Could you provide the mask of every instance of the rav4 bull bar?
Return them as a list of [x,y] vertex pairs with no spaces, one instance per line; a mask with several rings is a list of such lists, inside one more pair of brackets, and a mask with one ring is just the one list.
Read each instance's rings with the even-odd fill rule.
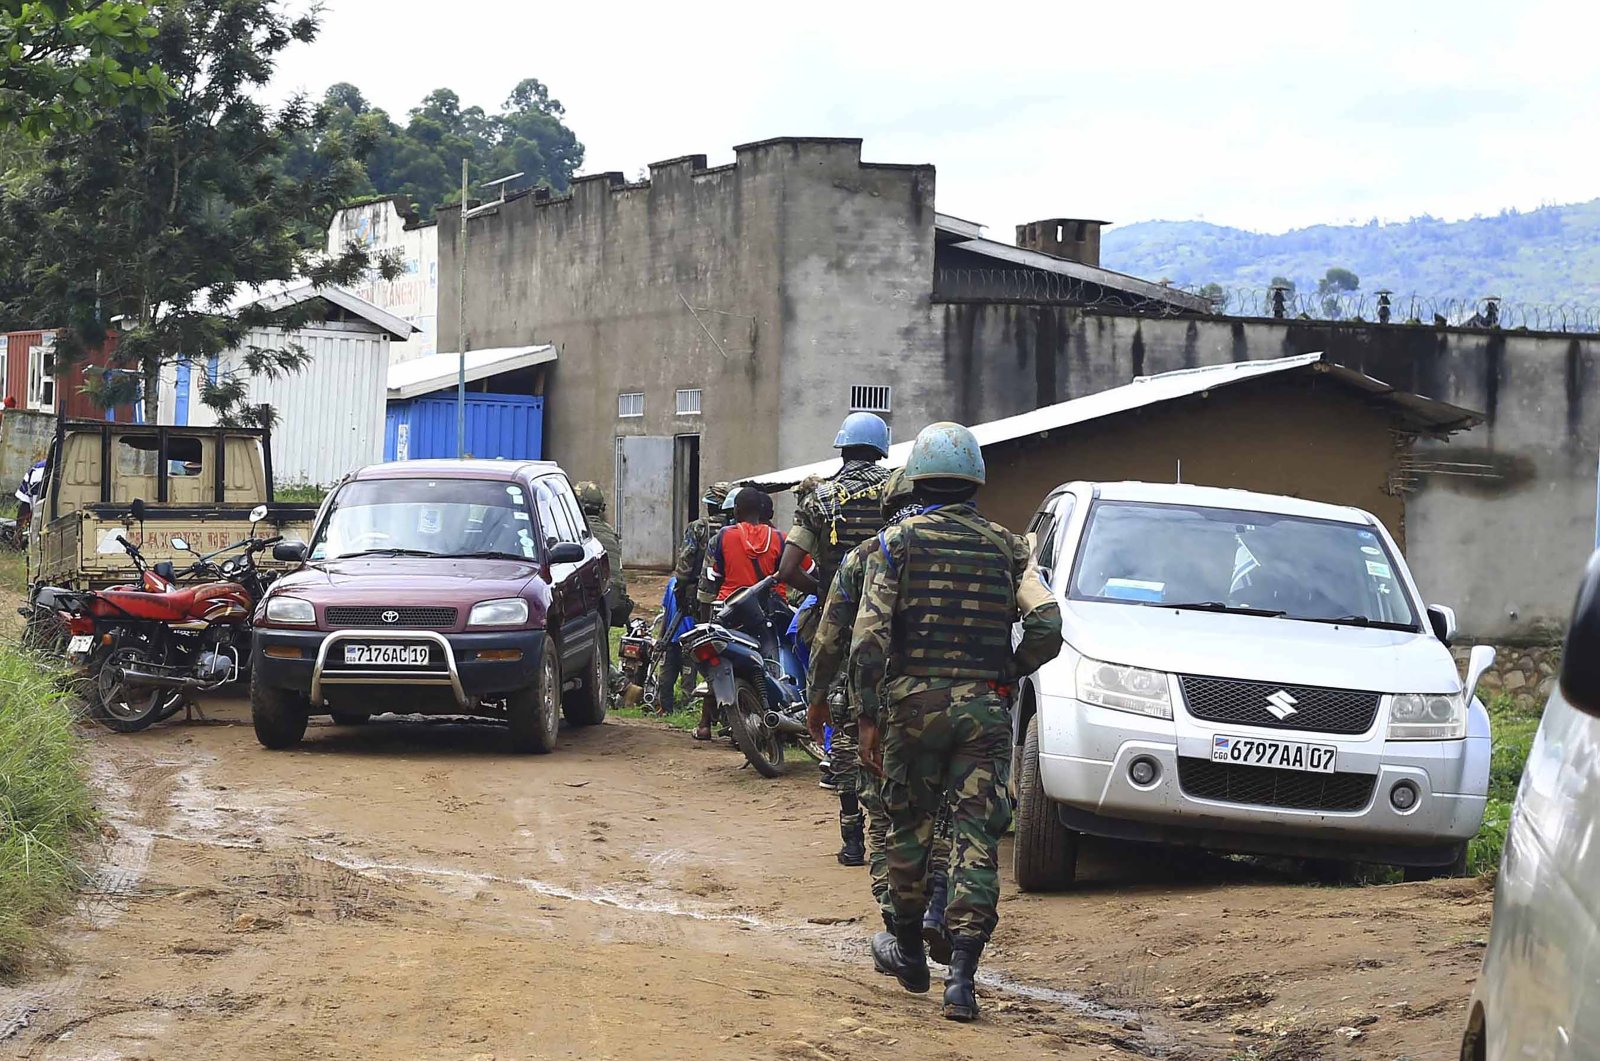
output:
[[[420,685],[449,687],[458,705],[465,711],[471,706],[460,679],[458,666],[450,642],[440,633],[416,630],[404,631],[377,629],[343,629],[328,634],[322,641],[313,667],[310,694],[311,704],[322,704],[324,685],[352,684],[367,685]],[[342,641],[375,639],[388,643],[404,642],[423,643],[438,646],[447,669],[442,673],[435,670],[399,671],[389,668],[338,669],[330,672],[325,669],[329,650]]]

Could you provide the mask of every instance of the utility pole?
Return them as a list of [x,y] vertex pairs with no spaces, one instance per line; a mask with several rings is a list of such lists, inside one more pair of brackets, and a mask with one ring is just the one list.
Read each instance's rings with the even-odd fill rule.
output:
[[465,414],[467,337],[466,332],[466,295],[469,201],[468,160],[464,157],[461,164],[461,190],[458,243],[458,325],[457,446],[457,459],[465,457]]
[[458,347],[457,414],[457,459],[465,458],[466,359],[468,348],[466,320],[466,303],[468,224],[471,217],[494,213],[505,200],[509,183],[525,175],[521,171],[485,184],[486,189],[499,188],[499,200],[473,209],[469,207],[468,159],[463,158],[461,166],[461,197],[458,242]]

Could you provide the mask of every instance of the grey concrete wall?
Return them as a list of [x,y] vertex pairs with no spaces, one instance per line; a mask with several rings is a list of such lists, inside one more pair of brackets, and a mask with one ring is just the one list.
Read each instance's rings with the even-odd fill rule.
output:
[[[740,146],[733,165],[707,169],[702,155],[652,165],[648,182],[628,184],[612,173],[579,178],[570,197],[541,202],[524,195],[470,221],[466,317],[470,349],[554,341],[560,352],[547,387],[546,451],[573,475],[613,487],[616,436],[701,433],[701,481],[708,482],[827,456],[854,383],[893,387],[892,424],[913,432],[942,412],[939,324],[932,308],[934,168],[861,163],[860,140],[788,139]],[[456,349],[458,209],[440,208],[440,350]],[[624,421],[617,417],[617,394],[645,391],[645,416]],[[676,389],[701,388],[703,416],[675,416]]]
[[[1481,411],[1489,417],[1484,425],[1449,442],[1418,441],[1406,508],[1407,556],[1424,591],[1435,601],[1458,607],[1464,634],[1487,639],[1538,638],[1567,619],[1580,570],[1595,540],[1596,454],[1600,446],[1600,396],[1593,390],[1600,338],[1303,321],[1147,319],[1032,305],[941,304],[946,360],[974,386],[950,395],[951,411],[970,422],[1021,412],[1042,405],[1048,380],[1053,401],[1082,396],[1147,373],[1319,351],[1392,385]],[[1316,497],[1316,483],[1307,483],[1306,496]],[[1486,465],[1480,471],[1450,465]]]
[[5,492],[2,496],[9,498],[34,464],[46,456],[53,442],[56,428],[56,417],[51,414],[15,408],[5,410],[0,416],[0,485]]

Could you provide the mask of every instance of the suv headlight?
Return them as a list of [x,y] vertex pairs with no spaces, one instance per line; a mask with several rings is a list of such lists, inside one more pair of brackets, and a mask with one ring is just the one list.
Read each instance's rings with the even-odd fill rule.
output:
[[1388,740],[1449,740],[1465,738],[1467,730],[1467,707],[1464,695],[1459,694],[1401,694],[1393,696],[1388,731]]
[[267,621],[288,624],[315,624],[315,610],[310,601],[290,596],[275,596],[268,599],[265,612]]
[[1102,662],[1083,657],[1078,664],[1076,675],[1078,699],[1083,702],[1112,709],[1166,719],[1173,717],[1169,693],[1168,676],[1163,672]]
[[468,621],[468,626],[513,626],[525,624],[528,620],[529,612],[527,602],[520,598],[509,598],[480,602],[472,607]]

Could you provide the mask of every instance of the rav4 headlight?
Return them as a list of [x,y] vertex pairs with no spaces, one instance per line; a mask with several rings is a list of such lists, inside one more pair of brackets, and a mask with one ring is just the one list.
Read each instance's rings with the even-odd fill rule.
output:
[[1449,740],[1465,738],[1467,730],[1467,709],[1465,697],[1459,694],[1399,694],[1392,698],[1388,735],[1388,740]]
[[268,599],[266,607],[266,617],[269,622],[306,625],[315,624],[315,610],[310,601],[290,596],[273,596]]
[[1078,699],[1084,703],[1164,719],[1173,718],[1169,692],[1168,676],[1163,672],[1102,662],[1083,657],[1078,664],[1076,675]]
[[467,625],[474,627],[483,626],[515,626],[524,624],[528,621],[529,613],[527,602],[520,598],[509,598],[480,602],[472,607]]

